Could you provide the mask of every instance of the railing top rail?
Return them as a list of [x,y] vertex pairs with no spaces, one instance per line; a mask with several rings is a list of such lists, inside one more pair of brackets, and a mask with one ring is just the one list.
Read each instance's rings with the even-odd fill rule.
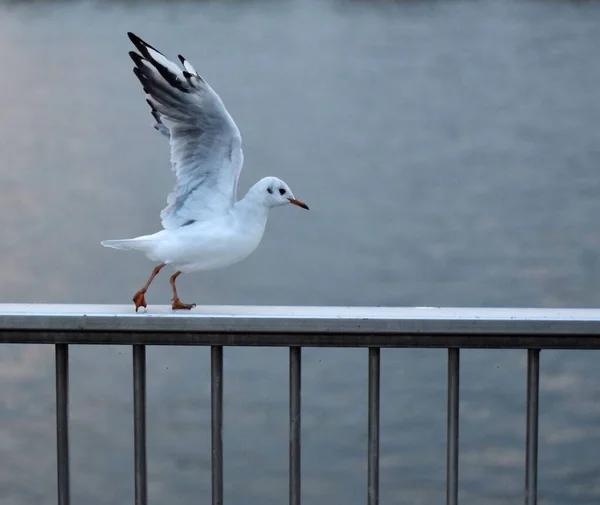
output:
[[199,345],[220,344],[229,345],[384,347],[559,348],[600,348],[600,309],[465,308],[330,307],[240,306],[200,306],[189,312],[174,312],[167,306],[153,306],[145,313],[134,313],[132,306],[40,304],[0,304],[0,343],[140,344]]

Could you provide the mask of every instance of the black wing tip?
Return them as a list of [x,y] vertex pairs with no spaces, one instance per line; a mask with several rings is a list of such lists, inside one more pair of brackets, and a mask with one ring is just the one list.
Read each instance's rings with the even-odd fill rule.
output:
[[162,53],[154,47],[136,35],[132,32],[126,32],[130,40],[143,55],[147,57],[147,48],[151,49],[162,55]]
[[134,51],[129,51],[128,53],[130,57],[136,65],[138,67],[142,66],[142,62],[144,59],[142,56]]
[[131,42],[141,51],[140,46],[144,47],[148,45],[139,37],[133,33],[131,32],[127,32],[127,34]]
[[127,34],[130,40],[133,44],[137,46],[139,44],[144,46],[151,47],[151,46],[138,36],[136,35],[132,32],[127,32]]
[[147,94],[150,94],[150,92],[148,80],[146,76],[141,72],[139,68],[135,67],[133,69],[134,74],[138,79],[140,82],[142,86],[143,91]]
[[[203,78],[197,73],[197,71],[193,74],[186,71],[183,72],[183,73],[189,81],[189,78],[193,76],[194,77],[202,82],[205,82]],[[179,53],[178,57],[185,69],[185,64],[188,60],[185,58],[180,54]]]
[[177,79],[170,70],[155,60],[148,51],[149,48],[164,56],[161,52],[156,49],[131,32],[127,32],[130,39],[141,54],[141,56],[133,51],[128,52],[137,67],[143,68],[143,64],[142,61],[146,60],[152,64],[166,81],[172,86],[183,92],[190,92]]

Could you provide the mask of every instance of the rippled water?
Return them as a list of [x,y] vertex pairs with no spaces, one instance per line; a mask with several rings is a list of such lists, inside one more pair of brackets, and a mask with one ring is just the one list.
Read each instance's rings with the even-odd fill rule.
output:
[[[207,304],[402,305],[596,307],[600,302],[599,168],[600,164],[600,3],[592,2],[528,1],[258,1],[250,2],[4,2],[0,4],[0,259],[0,301],[126,303],[153,266],[140,256],[100,248],[99,240],[153,232],[172,181],[166,142],[150,127],[151,119],[126,53],[130,48],[124,32],[132,30],[172,57],[182,52],[221,95],[242,131],[246,162],[240,185],[242,192],[263,175],[280,175],[312,209],[308,213],[289,208],[273,211],[263,243],[249,260],[225,270],[181,277],[180,290],[185,299]],[[428,504],[444,501],[445,353],[438,350],[385,350],[382,354],[381,503]],[[308,504],[363,503],[366,496],[366,353],[361,350],[305,350],[303,386],[303,496]],[[227,349],[225,360],[225,496],[227,503],[282,504],[287,498],[287,353],[277,349]],[[463,352],[461,403],[461,504],[505,504],[518,502],[523,484],[525,355],[515,351]],[[75,504],[106,505],[132,503],[131,356],[128,348],[77,347],[72,350],[72,484]],[[159,348],[148,350],[149,470],[151,503],[193,503],[210,499],[208,352],[202,348]],[[545,505],[597,503],[600,498],[600,375],[596,353],[547,351],[542,354],[540,493]],[[55,503],[53,359],[51,348],[3,346],[0,360],[0,500],[5,505],[42,505]],[[148,296],[149,303],[168,303],[170,293],[165,278],[158,278]]]

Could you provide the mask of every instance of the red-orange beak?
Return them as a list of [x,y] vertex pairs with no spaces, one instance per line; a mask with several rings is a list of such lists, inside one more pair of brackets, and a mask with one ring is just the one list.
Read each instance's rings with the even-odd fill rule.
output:
[[294,198],[288,198],[288,199],[290,203],[298,206],[304,209],[309,210],[309,208],[306,204],[301,201]]

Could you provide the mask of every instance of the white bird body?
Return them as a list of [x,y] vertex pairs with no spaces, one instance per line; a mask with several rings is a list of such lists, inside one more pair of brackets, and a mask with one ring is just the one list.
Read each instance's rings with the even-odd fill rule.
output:
[[179,56],[183,70],[154,48],[130,32],[129,37],[140,53],[129,52],[135,64],[134,72],[140,81],[146,94],[146,100],[156,121],[154,127],[170,141],[172,168],[176,176],[175,188],[167,199],[167,205],[161,213],[163,229],[154,234],[128,239],[102,241],[102,245],[110,248],[141,251],[151,260],[160,262],[144,286],[134,296],[136,312],[140,306],[146,307],[144,294],[156,274],[167,264],[177,269],[170,282],[173,292],[173,309],[190,309],[195,305],[180,303],[174,281],[180,273],[217,269],[231,265],[245,259],[257,248],[264,234],[269,209],[291,203],[306,209],[306,205],[295,198],[289,187],[281,179],[266,177],[257,182],[241,201],[236,201],[237,186],[243,162],[241,133],[218,95],[183,57]]
[[222,215],[206,221],[196,221],[187,225],[172,229],[165,229],[153,234],[126,240],[104,241],[103,245],[117,249],[138,250],[144,252],[148,259],[171,265],[177,270],[185,273],[217,269],[229,266],[245,259],[257,248],[264,234],[268,216],[268,209],[258,200],[253,197],[251,189],[248,195],[234,205],[230,211]]

